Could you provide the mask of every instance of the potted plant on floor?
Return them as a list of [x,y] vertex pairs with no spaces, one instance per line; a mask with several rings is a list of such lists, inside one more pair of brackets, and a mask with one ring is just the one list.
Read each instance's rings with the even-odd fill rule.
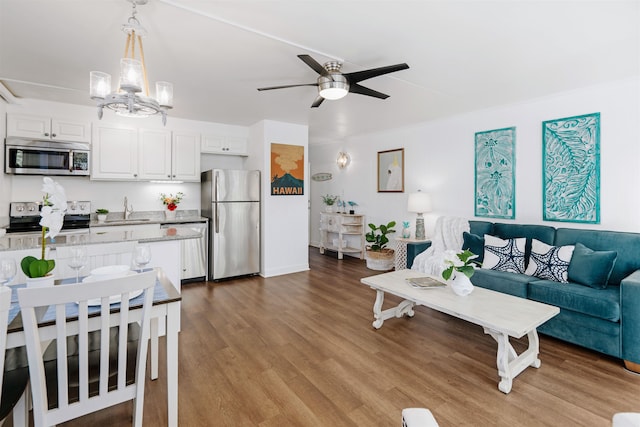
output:
[[392,269],[394,265],[394,250],[385,247],[389,241],[387,235],[396,231],[392,228],[396,225],[396,221],[392,221],[387,224],[382,224],[378,226],[372,223],[368,224],[370,231],[365,236],[367,242],[370,243],[366,248],[365,256],[367,268],[379,271],[387,271]]

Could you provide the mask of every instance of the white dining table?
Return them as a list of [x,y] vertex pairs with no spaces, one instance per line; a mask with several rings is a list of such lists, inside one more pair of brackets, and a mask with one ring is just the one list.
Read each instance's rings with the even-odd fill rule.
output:
[[[158,366],[159,334],[166,331],[166,355],[167,405],[168,427],[178,427],[178,335],[180,328],[180,318],[181,296],[161,268],[154,268],[157,273],[157,277],[151,314],[150,331],[150,377],[153,381],[158,378]],[[25,345],[25,337],[17,297],[17,289],[26,285],[24,284],[11,285],[12,295],[7,334],[7,348],[21,347]],[[39,320],[39,325],[43,339],[55,339],[55,324],[47,315],[47,310],[43,310]],[[141,315],[142,301],[142,296],[131,300],[131,318],[135,319]],[[14,427],[20,427],[29,425],[23,410],[14,410]],[[67,306],[67,319],[70,319],[69,324],[73,324],[74,314],[74,306]],[[56,285],[64,286],[65,283],[73,283],[74,279],[56,280]]]

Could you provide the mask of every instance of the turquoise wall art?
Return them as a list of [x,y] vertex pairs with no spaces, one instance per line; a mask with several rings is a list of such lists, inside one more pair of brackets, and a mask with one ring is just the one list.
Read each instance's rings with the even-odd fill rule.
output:
[[558,221],[600,224],[600,112],[548,121],[542,123],[543,145],[543,219],[547,221]]
[[515,127],[499,129],[475,133],[475,216],[495,218],[514,219],[515,215]]

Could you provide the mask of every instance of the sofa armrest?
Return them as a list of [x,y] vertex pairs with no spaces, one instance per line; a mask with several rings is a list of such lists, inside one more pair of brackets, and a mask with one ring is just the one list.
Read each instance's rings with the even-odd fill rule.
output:
[[411,268],[413,264],[415,257],[419,254],[423,252],[429,247],[431,246],[431,240],[426,242],[419,243],[415,242],[409,243],[407,245],[407,261],[406,268]]
[[640,269],[636,271],[621,281],[620,286],[621,322],[621,353],[624,360],[632,362],[636,364],[640,364]]

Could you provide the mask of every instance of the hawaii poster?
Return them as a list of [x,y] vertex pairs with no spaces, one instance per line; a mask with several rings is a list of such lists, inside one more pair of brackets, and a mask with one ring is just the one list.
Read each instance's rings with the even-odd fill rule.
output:
[[304,195],[304,146],[289,145],[285,144],[271,143],[271,195]]

